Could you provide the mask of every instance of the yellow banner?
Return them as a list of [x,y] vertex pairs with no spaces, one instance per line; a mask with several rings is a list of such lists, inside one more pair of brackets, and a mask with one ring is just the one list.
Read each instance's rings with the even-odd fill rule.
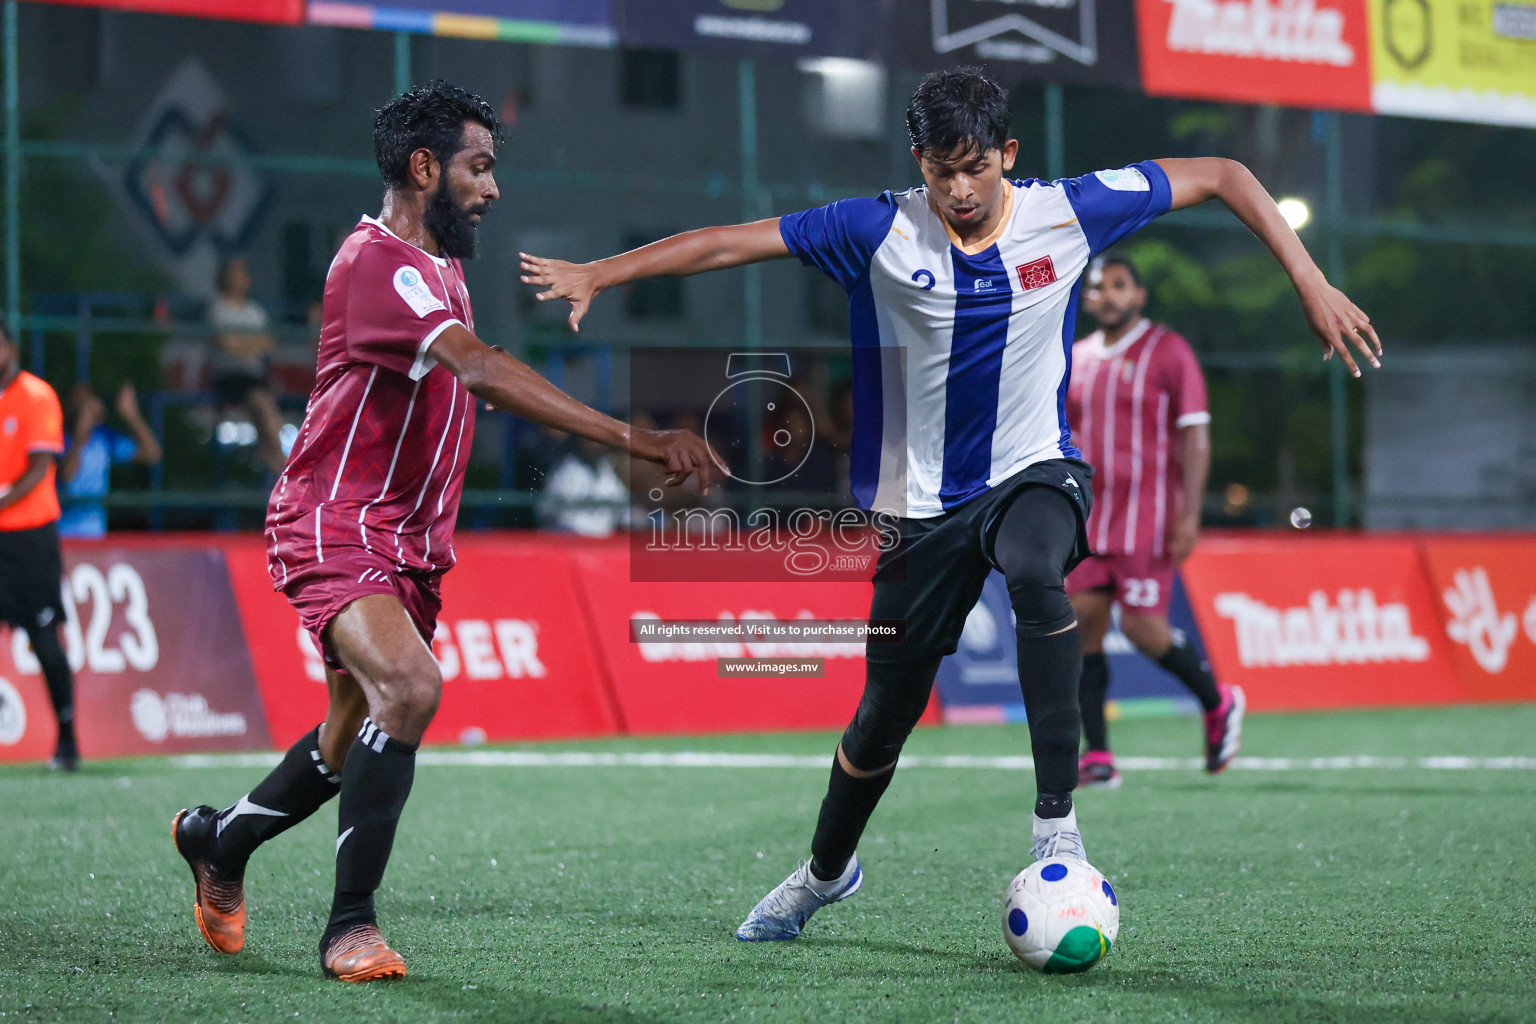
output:
[[1369,0],[1372,41],[1373,105],[1378,113],[1503,124],[1536,126],[1536,0]]

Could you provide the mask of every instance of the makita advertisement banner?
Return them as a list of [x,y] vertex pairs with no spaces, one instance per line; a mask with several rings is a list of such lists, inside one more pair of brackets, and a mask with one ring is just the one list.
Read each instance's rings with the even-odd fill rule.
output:
[[[72,543],[65,548],[62,594],[67,617],[62,637],[76,680],[76,726],[82,751],[90,758],[216,750],[267,749],[271,742],[222,552],[209,542],[108,543]],[[37,660],[24,633],[12,630],[0,645],[0,761],[45,758],[52,754],[57,731]]]
[[1427,539],[1422,546],[1433,597],[1443,619],[1445,635],[1450,641],[1451,657],[1471,701],[1531,700],[1536,694],[1536,544],[1526,538]]
[[967,64],[984,64],[1006,77],[1026,76],[1071,84],[1108,84],[1135,89],[1139,82],[1135,37],[1133,0],[1054,0],[1048,3],[1021,3],[1016,0],[886,0],[887,61],[921,71]]
[[[1245,687],[1250,709],[1288,710],[1453,703],[1479,699],[1466,677],[1458,672],[1437,604],[1424,573],[1418,540],[1363,537],[1265,539],[1208,537],[1181,569],[1217,677]],[[1536,679],[1525,680],[1526,698],[1536,697]]]
[[[586,541],[543,534],[465,533],[457,541],[459,564],[443,582],[444,606],[432,647],[445,679],[442,703],[426,742],[442,744],[640,734],[839,729],[849,720],[863,688],[865,641],[850,630],[868,629],[869,583],[830,579],[801,582],[634,582],[626,541]],[[1215,534],[1181,568],[1192,617],[1176,596],[1170,620],[1203,643],[1220,679],[1243,685],[1256,711],[1536,700],[1536,535],[1295,537],[1272,534]],[[260,536],[163,535],[67,543],[65,553],[63,639],[77,679],[77,727],[86,760],[115,756],[283,748],[321,719],[327,706],[323,665],[288,602],[272,590]],[[951,720],[1011,720],[1020,717],[1011,612],[1002,580],[993,577],[938,681]],[[0,761],[43,760],[51,754],[57,733],[40,670],[23,633],[0,634]],[[1181,698],[1178,684],[1111,634],[1112,699]]]
[[1365,0],[1135,0],[1143,87],[1148,94],[1308,108],[1371,111],[1371,41]]

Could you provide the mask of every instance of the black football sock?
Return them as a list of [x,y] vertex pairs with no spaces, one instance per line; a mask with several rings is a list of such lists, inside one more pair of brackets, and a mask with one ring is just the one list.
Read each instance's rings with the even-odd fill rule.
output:
[[251,791],[218,815],[217,842],[220,857],[226,870],[241,869],[259,845],[305,820],[341,790],[341,779],[325,762],[318,747],[320,726],[317,726],[295,743],[276,767]]
[[1105,711],[1109,681],[1109,669],[1106,655],[1101,652],[1084,655],[1079,691],[1079,700],[1083,731],[1089,751],[1109,752]]
[[26,632],[41,668],[58,724],[58,748],[60,753],[70,755],[78,754],[74,723],[74,682],[67,656],[60,642],[57,624],[31,627]]
[[1199,701],[1203,709],[1208,712],[1216,710],[1222,702],[1215,681],[1211,673],[1209,664],[1195,652],[1186,639],[1176,640],[1162,658],[1158,659],[1158,664],[1178,678]]
[[1044,636],[1018,635],[1018,663],[1036,773],[1037,793],[1042,794],[1070,794],[1077,784],[1081,723],[1077,686],[1082,670],[1081,638],[1076,627]]
[[373,894],[381,884],[400,817],[412,787],[417,747],[390,737],[370,719],[365,719],[359,735],[348,753],[342,777],[336,860],[336,886],[330,919],[320,945],[323,952],[332,937],[356,925],[376,923]]
[[811,872],[821,881],[831,881],[841,876],[854,852],[870,817],[894,775],[894,767],[873,776],[857,777],[850,774],[843,768],[840,760],[834,757],[828,791],[822,803],[812,844]]

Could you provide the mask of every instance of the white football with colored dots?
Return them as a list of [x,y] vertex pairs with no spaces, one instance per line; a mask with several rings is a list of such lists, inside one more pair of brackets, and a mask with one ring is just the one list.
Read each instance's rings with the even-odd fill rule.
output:
[[1047,973],[1073,973],[1088,970],[1108,954],[1118,934],[1119,918],[1118,899],[1113,889],[1100,872],[1087,862],[1070,858],[1048,858],[1036,862],[1018,874],[1008,886],[1003,915],[1004,936],[1012,952],[1029,967]]

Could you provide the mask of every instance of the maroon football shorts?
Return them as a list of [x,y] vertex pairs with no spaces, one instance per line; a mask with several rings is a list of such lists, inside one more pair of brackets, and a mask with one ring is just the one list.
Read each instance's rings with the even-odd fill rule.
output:
[[324,560],[288,567],[282,591],[299,614],[303,627],[309,631],[327,667],[346,672],[325,631],[338,614],[354,601],[368,595],[392,595],[399,600],[423,639],[430,647],[441,605],[440,590],[441,573],[400,572],[394,560],[361,547],[326,547]]
[[1123,612],[1167,616],[1176,567],[1172,560],[1146,552],[1126,555],[1094,555],[1077,566],[1066,580],[1069,595],[1092,591],[1110,591]]

